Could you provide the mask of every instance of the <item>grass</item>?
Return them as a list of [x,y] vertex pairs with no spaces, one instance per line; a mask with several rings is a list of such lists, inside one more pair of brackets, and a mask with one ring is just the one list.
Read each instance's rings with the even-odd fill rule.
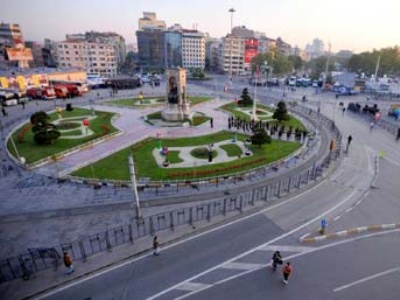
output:
[[[52,145],[40,145],[36,144],[33,138],[33,134],[31,130],[27,131],[23,138],[24,139],[17,138],[23,129],[24,125],[12,135],[12,137],[18,150],[20,157],[24,157],[27,163],[31,163],[56,154],[100,137],[108,133],[112,133],[118,130],[111,125],[111,120],[114,114],[106,112],[102,112],[96,111],[97,118],[90,121],[89,127],[95,134],[78,139],[56,139]],[[63,111],[62,114],[63,118],[78,117],[79,119],[83,119],[85,115],[90,115],[92,111],[79,108],[74,108],[73,112]],[[11,154],[16,157],[16,153],[10,139],[7,144],[7,147]],[[57,119],[57,113],[48,114],[52,120]],[[109,128],[107,133],[104,127]]]
[[60,130],[66,130],[71,129],[78,128],[82,125],[81,124],[69,122],[70,121],[64,121],[66,122],[61,122],[57,124],[57,129]]
[[179,155],[180,151],[169,151],[167,157],[169,162],[172,163],[179,163],[184,161],[180,158],[180,156]]
[[[190,152],[191,156],[192,156],[199,159],[208,159],[209,155],[209,152],[207,147],[199,147],[194,149]],[[212,153],[212,158],[218,157],[217,156],[217,151],[213,150]]]
[[[141,106],[140,102],[140,98],[129,98],[127,99],[122,99],[106,101],[105,103],[113,105],[125,106],[132,107],[139,107]],[[152,105],[154,106],[158,106],[166,103],[166,98],[162,96],[158,96],[154,97],[143,97],[142,102],[142,104],[149,106],[151,102],[150,100],[155,100],[156,103]],[[188,99],[192,107],[193,106],[211,100],[211,97],[189,96]]]
[[[234,116],[245,120],[250,122],[251,118],[248,114],[236,109],[238,108],[237,104],[233,103],[225,104],[222,108],[227,111],[231,113]],[[286,121],[283,121],[280,123],[276,120],[272,119],[268,120],[268,121],[270,125],[274,125],[276,123],[283,125],[288,128],[290,126],[294,127],[292,128],[297,128],[301,130],[305,130],[306,129],[302,123],[297,119],[295,117],[291,116],[290,120]],[[273,109],[266,106],[261,105],[257,104],[257,108],[258,107],[271,112],[275,111]],[[240,107],[247,109],[251,110],[251,107]]]
[[242,149],[238,146],[235,144],[224,144],[226,145],[221,145],[220,148],[221,148],[226,152],[228,157],[236,157],[243,154]]
[[[168,180],[175,179],[184,180],[189,178],[193,178],[193,168],[163,168],[159,167],[152,154],[153,149],[158,146],[158,139],[149,138],[99,161],[92,165],[97,178],[102,179],[129,180],[128,157],[132,149],[133,151],[137,178],[148,177],[152,180]],[[275,140],[270,144],[264,145],[261,147],[250,145],[249,149],[253,152],[252,156],[246,157],[230,162],[202,166],[196,168],[196,178],[228,174],[252,169],[280,159],[288,155],[298,149],[301,145],[296,142],[291,142]],[[203,146],[222,141],[232,139],[232,133],[223,131],[210,135],[198,137],[191,137],[178,139],[162,140],[162,145],[169,147]],[[90,178],[92,176],[91,165],[71,173],[75,176]],[[247,136],[242,134],[237,134],[238,140],[243,142]],[[169,154],[168,159],[172,161]]]
[[82,133],[82,131],[80,130],[72,130],[74,131],[62,132],[61,133],[61,137],[64,136],[68,136],[81,135]]

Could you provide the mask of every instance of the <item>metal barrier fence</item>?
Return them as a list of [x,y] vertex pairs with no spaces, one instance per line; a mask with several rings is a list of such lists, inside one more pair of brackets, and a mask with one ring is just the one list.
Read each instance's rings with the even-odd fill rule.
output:
[[110,251],[115,247],[123,244],[132,243],[143,237],[153,235],[160,231],[169,230],[173,231],[176,227],[186,225],[194,226],[198,222],[211,222],[213,218],[224,216],[231,212],[241,213],[261,202],[267,202],[290,194],[313,182],[317,181],[329,166],[332,160],[336,160],[341,154],[341,136],[335,127],[333,131],[338,137],[338,147],[327,155],[320,161],[298,174],[274,181],[268,184],[238,194],[225,197],[225,198],[185,208],[168,211],[145,217],[139,222],[123,225],[92,235],[82,236],[71,242],[44,248],[28,249],[28,253],[6,259],[0,261],[0,283],[19,278],[28,279],[39,271],[51,268],[57,269],[63,251],[69,251],[75,259],[84,261],[90,256],[103,251]]

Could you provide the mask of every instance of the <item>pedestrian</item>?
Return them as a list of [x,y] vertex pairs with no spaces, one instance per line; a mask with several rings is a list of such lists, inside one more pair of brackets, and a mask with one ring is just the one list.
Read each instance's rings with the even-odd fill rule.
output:
[[210,127],[213,128],[213,118],[210,118]]
[[348,137],[346,148],[346,153],[348,153],[350,144],[352,141],[352,137],[350,134]]
[[21,103],[23,111],[25,108],[25,103],[22,99]]
[[68,275],[74,272],[75,271],[73,266],[71,257],[69,256],[68,252],[64,252],[64,254],[63,258],[64,264],[66,268],[66,270],[65,274],[69,274]]
[[160,251],[159,243],[157,234],[155,237],[154,235],[153,244],[153,255],[158,256]]
[[273,271],[277,271],[276,270],[278,263],[280,266],[283,262],[282,257],[280,251],[275,251],[272,258],[272,267]]
[[400,128],[398,128],[396,139],[397,142],[400,138]]
[[283,269],[283,282],[284,284],[288,284],[288,280],[290,275],[291,275],[292,271],[292,267],[290,263],[291,262],[287,262]]
[[344,106],[342,110],[342,113],[343,117],[346,110],[346,108]]
[[374,122],[372,121],[371,120],[370,127],[370,133],[372,131],[374,126]]
[[8,117],[8,113],[3,106],[1,110],[3,117]]

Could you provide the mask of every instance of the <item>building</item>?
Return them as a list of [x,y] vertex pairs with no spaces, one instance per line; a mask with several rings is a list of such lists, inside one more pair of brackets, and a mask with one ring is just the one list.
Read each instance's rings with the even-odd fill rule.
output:
[[276,40],[276,48],[277,52],[284,56],[288,56],[291,55],[292,52],[291,45],[285,42],[279,37]]
[[15,24],[3,23],[4,22],[0,23],[0,39],[6,40],[10,42],[11,43],[9,43],[11,47],[15,47],[19,44],[24,44],[24,40],[23,35],[21,28],[19,24]]
[[221,42],[219,39],[210,37],[207,33],[205,39],[205,68],[206,70],[217,71],[218,69],[218,53],[220,46]]
[[139,62],[142,68],[165,68],[165,62],[164,53],[165,55],[164,46],[165,46],[164,39],[164,32],[159,28],[146,28],[148,29],[136,31],[138,50]]
[[43,47],[40,43],[32,41],[26,41],[25,44],[26,47],[31,49],[32,50],[33,60],[29,63],[30,68],[36,68],[43,67],[45,66],[44,62],[43,53]]
[[116,61],[119,69],[125,64],[126,56],[126,46],[125,39],[120,35],[114,32],[102,32],[90,31],[83,34],[80,33],[76,34],[66,34],[66,41],[79,41],[93,43],[103,43],[112,45],[114,47],[116,55]]
[[118,72],[117,63],[118,58],[114,47],[108,43],[93,43],[79,40],[77,41],[71,41],[57,42],[57,66],[63,68],[75,68],[79,70],[84,70],[88,73],[94,73],[108,77],[116,76]]
[[166,28],[166,24],[165,21],[157,20],[156,15],[156,13],[152,12],[143,12],[143,18],[140,18],[139,21],[139,30],[141,30],[151,28],[157,28],[163,30],[167,29]]
[[49,39],[45,39],[44,44],[44,46],[42,50],[44,64],[46,67],[55,68],[56,68],[57,64],[56,58],[57,56],[57,44],[56,42]]
[[204,70],[205,66],[205,35],[197,30],[191,30],[184,29],[182,32],[182,64],[183,68],[190,69],[200,69]]
[[315,38],[312,43],[313,44],[307,44],[305,50],[311,59],[317,58],[318,57],[324,55],[324,45],[323,41],[317,38]]
[[173,68],[177,67],[182,66],[182,60],[183,46],[184,44],[182,35],[180,32],[168,31],[164,31],[163,33],[164,47],[164,51],[163,55],[165,64],[163,65],[167,68]]
[[218,70],[223,73],[231,74],[236,75],[244,71],[245,69],[244,61],[245,51],[245,38],[238,36],[230,35],[226,35],[228,36],[222,38],[222,42],[220,46],[218,58]]
[[276,49],[276,40],[268,37],[262,36],[259,39],[259,46],[258,44],[259,53],[267,53]]
[[33,61],[32,53],[30,49],[25,48],[24,39],[22,31],[19,24],[15,24],[5,23],[1,22],[0,25],[0,67],[5,68],[11,68],[17,66],[21,68],[29,68],[29,61]]

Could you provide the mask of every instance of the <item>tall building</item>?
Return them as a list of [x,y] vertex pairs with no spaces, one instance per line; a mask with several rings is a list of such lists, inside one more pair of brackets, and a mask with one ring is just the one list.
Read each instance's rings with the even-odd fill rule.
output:
[[165,53],[164,32],[159,28],[146,28],[148,29],[136,31],[138,50],[139,61],[141,66],[145,68],[165,68]]
[[10,47],[15,47],[19,44],[24,44],[24,40],[22,31],[19,25],[20,24],[15,24],[3,23],[4,22],[0,23],[0,39],[6,40],[10,42],[10,44],[9,42]]
[[166,24],[165,21],[157,20],[156,15],[156,13],[152,12],[143,12],[143,17],[139,19],[139,30],[142,30],[148,28],[157,28],[163,30],[167,29],[166,28]]
[[219,71],[228,74],[232,73],[233,75],[238,74],[245,70],[244,58],[245,54],[245,38],[240,36],[228,35],[222,38],[222,42],[220,46],[218,58],[218,67]]
[[318,57],[324,55],[324,45],[323,41],[317,38],[315,38],[312,43],[313,44],[307,44],[305,49],[311,60]]
[[25,48],[23,33],[19,24],[14,24],[0,22],[0,67],[6,68],[13,67],[17,66],[23,68],[29,68],[29,61],[33,61],[32,53],[30,49]]
[[126,48],[125,39],[120,35],[114,32],[102,32],[90,31],[83,34],[80,33],[76,34],[66,34],[66,41],[85,41],[91,43],[104,43],[112,45],[114,47],[117,59],[116,61],[119,69],[125,63],[126,55]]
[[102,76],[111,77],[117,75],[118,71],[117,66],[117,60],[118,58],[114,47],[108,43],[101,43],[81,41],[82,40],[75,41],[71,41],[57,42],[57,66],[64,68],[75,68],[86,71],[88,73],[95,73]]
[[182,45],[184,44],[181,32],[165,31],[163,33],[164,45],[164,49],[163,53],[164,59],[165,64],[164,65],[166,68],[182,66],[182,55],[183,49]]
[[205,35],[197,30],[190,30],[184,29],[182,32],[182,62],[183,68],[192,69],[200,69],[204,70],[205,66]]
[[291,55],[292,52],[291,45],[284,41],[279,37],[276,40],[276,48],[278,52],[279,53],[284,56],[288,56]]

